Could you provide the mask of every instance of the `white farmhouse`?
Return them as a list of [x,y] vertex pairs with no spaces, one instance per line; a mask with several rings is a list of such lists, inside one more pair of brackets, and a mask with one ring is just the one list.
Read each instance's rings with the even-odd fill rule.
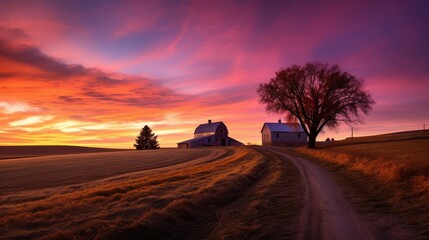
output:
[[302,127],[299,123],[282,123],[280,119],[277,123],[264,123],[264,124],[261,130],[262,140],[262,146],[288,146],[303,145],[307,143],[307,136]]
[[190,148],[202,146],[239,146],[244,144],[228,136],[228,130],[226,126],[222,121],[218,122],[213,122],[209,119],[207,124],[200,124],[195,130],[194,134],[194,138],[189,140],[177,143],[179,148]]

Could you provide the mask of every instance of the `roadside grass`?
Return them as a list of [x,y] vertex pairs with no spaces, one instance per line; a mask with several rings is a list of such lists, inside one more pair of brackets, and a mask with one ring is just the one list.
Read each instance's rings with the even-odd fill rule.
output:
[[336,173],[348,190],[349,196],[355,205],[368,212],[381,213],[393,213],[398,216],[407,224],[418,230],[424,237],[429,237],[429,138],[423,136],[418,132],[407,132],[365,138],[360,138],[356,143],[349,140],[324,145],[314,150],[302,147],[294,150],[298,153],[313,157],[317,161],[326,166]]
[[[278,155],[266,150],[256,147],[252,147],[264,156],[264,158],[267,162],[267,166],[261,174],[260,180],[248,191],[236,201],[222,209],[218,217],[219,220],[213,235],[210,239],[290,239],[297,238],[299,230],[298,222],[301,210],[303,206],[304,193],[302,190],[304,186],[299,172],[295,165],[288,161],[281,159]],[[245,235],[240,234],[240,228],[245,228],[256,229],[256,231],[249,232]],[[249,209],[249,211],[242,211],[245,209]],[[243,218],[243,213],[246,214]]]
[[[290,164],[266,152],[258,151],[246,147],[228,148],[229,154],[176,168],[153,171],[145,175],[131,175],[125,178],[114,178],[96,183],[81,184],[76,188],[71,188],[75,185],[34,190],[22,195],[2,196],[5,204],[0,205],[0,239],[219,239],[239,239],[286,238],[295,237],[296,224],[302,202],[300,177],[298,171]],[[32,198],[33,195],[41,194],[41,198]]]

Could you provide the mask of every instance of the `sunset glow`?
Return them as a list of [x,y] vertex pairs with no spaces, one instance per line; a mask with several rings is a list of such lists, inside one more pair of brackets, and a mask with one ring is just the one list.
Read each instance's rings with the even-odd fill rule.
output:
[[[364,120],[365,124],[355,126],[355,136],[421,129],[425,123],[429,128],[429,22],[427,18],[429,1],[416,1],[409,3],[402,1],[372,2],[358,1],[352,4],[344,1],[327,4],[295,1],[61,1],[1,1],[0,7],[0,145],[73,145],[124,148],[132,148],[134,139],[144,125],[149,125],[157,135],[161,147],[175,147],[177,142],[192,138],[195,127],[209,119],[225,122],[231,136],[244,143],[261,143],[260,131],[264,122],[274,122],[283,117],[266,113],[264,105],[258,104],[257,84],[269,81],[280,68],[312,61],[327,62],[340,65],[344,70],[365,80],[367,89],[376,101],[374,109]],[[318,140],[330,137],[341,139],[350,136],[350,127],[343,125],[338,130],[324,132]]]

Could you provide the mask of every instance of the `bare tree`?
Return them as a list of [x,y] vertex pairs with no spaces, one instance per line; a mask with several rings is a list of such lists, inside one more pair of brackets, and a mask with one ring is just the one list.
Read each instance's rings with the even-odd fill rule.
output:
[[260,102],[266,104],[267,111],[282,114],[286,114],[287,121],[298,121],[302,126],[309,139],[308,144],[309,148],[316,148],[316,138],[321,131],[326,127],[331,128],[336,128],[340,122],[344,122],[350,125],[357,123],[361,123],[360,113],[367,114],[375,103],[370,94],[363,89],[364,81],[344,71],[337,65],[321,64],[323,63],[308,63],[303,66],[293,65],[276,72],[276,76],[267,83],[260,84],[257,92],[260,97]]

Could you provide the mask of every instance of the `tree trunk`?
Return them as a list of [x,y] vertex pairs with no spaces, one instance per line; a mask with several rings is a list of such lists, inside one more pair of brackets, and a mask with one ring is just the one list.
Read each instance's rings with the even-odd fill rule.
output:
[[309,140],[307,146],[308,148],[315,149],[316,147],[316,139],[317,135],[313,134],[310,134],[309,136]]

